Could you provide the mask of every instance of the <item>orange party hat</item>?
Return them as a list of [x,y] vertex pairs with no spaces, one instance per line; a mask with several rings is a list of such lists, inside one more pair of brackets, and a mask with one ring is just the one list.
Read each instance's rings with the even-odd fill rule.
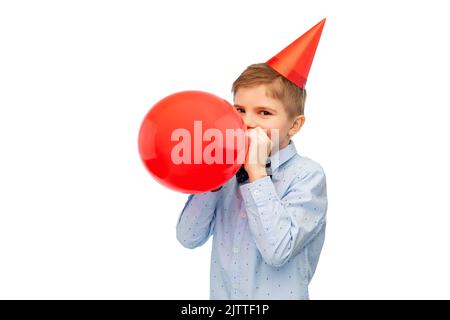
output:
[[266,62],[269,66],[301,88],[303,89],[306,83],[309,71],[319,42],[326,19],[322,20],[309,30],[276,55]]

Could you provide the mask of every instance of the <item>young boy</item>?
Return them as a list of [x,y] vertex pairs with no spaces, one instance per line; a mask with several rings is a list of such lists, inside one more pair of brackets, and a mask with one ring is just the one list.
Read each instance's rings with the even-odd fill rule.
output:
[[[249,133],[250,145],[245,164],[237,175],[220,188],[210,192],[190,195],[177,223],[177,239],[184,247],[193,248],[203,245],[213,234],[210,281],[210,299],[308,299],[308,285],[315,271],[324,240],[326,222],[327,200],[325,174],[320,165],[308,158],[299,155],[291,139],[301,128],[305,120],[304,109],[306,94],[304,86],[323,26],[323,20],[268,62],[249,66],[233,84],[234,106],[241,115]],[[306,40],[312,49],[307,58],[292,47],[305,47]],[[292,51],[298,63],[288,73],[283,61],[292,61]],[[275,129],[278,133],[276,139],[270,135]],[[254,150],[265,150],[262,156]]]

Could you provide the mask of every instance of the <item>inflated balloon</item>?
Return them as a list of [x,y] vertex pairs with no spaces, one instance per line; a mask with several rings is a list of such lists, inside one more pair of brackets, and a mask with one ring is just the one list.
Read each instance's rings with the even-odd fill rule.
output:
[[239,113],[225,100],[210,93],[199,91],[183,91],[168,96],[158,102],[152,107],[143,120],[139,134],[139,150],[140,156],[146,168],[155,179],[163,185],[174,190],[186,193],[199,193],[208,191],[218,188],[235,175],[244,161],[248,146],[245,130],[245,126]]

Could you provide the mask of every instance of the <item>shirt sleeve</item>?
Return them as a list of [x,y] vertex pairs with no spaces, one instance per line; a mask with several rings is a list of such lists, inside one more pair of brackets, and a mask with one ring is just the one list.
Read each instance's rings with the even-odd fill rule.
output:
[[205,243],[213,232],[214,228],[215,216],[217,202],[220,197],[221,190],[216,192],[209,192],[193,195],[189,195],[188,199],[179,217],[176,228],[177,239],[184,247],[192,249],[202,245]]
[[318,167],[306,174],[296,176],[288,189],[282,197],[278,195],[273,183],[268,176],[239,187],[243,198],[248,217],[249,226],[259,250],[265,262],[272,266],[278,267],[283,265],[292,257],[296,255],[325,227],[327,206],[326,178],[322,168]]

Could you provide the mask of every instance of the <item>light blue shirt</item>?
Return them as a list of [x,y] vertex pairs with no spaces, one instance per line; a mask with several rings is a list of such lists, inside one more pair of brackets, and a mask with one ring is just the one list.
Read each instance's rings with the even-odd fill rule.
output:
[[315,271],[324,241],[326,222],[327,199],[325,174],[321,166],[309,158],[299,156],[292,140],[289,145],[271,156],[272,179],[268,176],[250,183],[238,184],[235,177],[229,180],[220,191],[190,195],[177,223],[177,239],[184,247],[193,248],[203,245],[213,234],[210,276],[210,299],[309,299],[308,286]]

